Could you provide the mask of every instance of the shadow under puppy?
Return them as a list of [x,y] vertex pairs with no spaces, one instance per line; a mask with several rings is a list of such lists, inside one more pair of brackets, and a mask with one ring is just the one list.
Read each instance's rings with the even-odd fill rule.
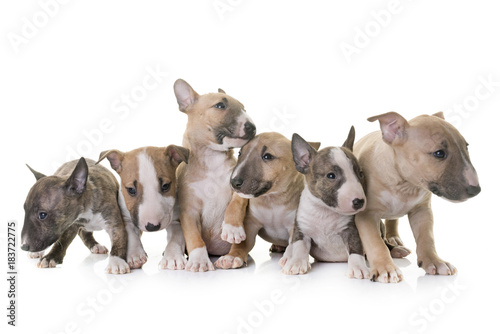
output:
[[292,140],[292,147],[293,157],[297,170],[305,175],[305,186],[302,192],[293,230],[288,247],[279,263],[283,267],[282,272],[286,274],[304,274],[310,269],[309,254],[316,260],[330,262],[348,262],[347,277],[361,279],[369,277],[369,271],[365,261],[362,243],[354,221],[355,214],[363,210],[366,202],[364,178],[356,158],[352,152],[355,134],[354,127],[351,127],[348,137],[342,147],[328,147],[316,152],[300,135],[294,134]]
[[[240,219],[244,221],[246,240],[232,246],[228,254],[218,259],[215,263],[217,267],[225,269],[238,268],[245,264],[249,253],[255,245],[257,235],[261,236],[264,240],[273,243],[272,249],[287,247],[290,234],[293,226],[300,195],[304,187],[304,176],[297,171],[294,165],[291,149],[291,143],[289,139],[276,132],[270,132],[257,135],[241,149],[238,163],[232,173],[230,182],[233,189],[239,197],[248,199],[248,206],[238,211],[227,209],[226,214],[226,222],[230,219]],[[311,143],[314,147],[319,148],[320,143]]]
[[160,269],[184,269],[186,262],[185,255],[185,242],[179,220],[179,207],[176,198],[176,169],[181,162],[188,162],[189,150],[179,146],[170,145],[166,147],[143,147],[127,152],[122,152],[118,150],[112,150],[101,152],[98,163],[107,157],[111,166],[119,175],[121,180],[119,198],[128,235],[128,245],[127,260],[131,268],[140,268],[148,260],[140,238],[142,231],[151,232],[167,229],[167,245],[159,265]]
[[30,190],[24,205],[25,218],[21,236],[21,249],[30,252],[41,252],[53,244],[52,248],[49,253],[41,258],[37,266],[41,268],[52,268],[62,263],[68,247],[77,234],[92,253],[107,253],[108,251],[104,246],[97,244],[91,232],[104,229],[110,235],[112,247],[110,254],[109,263],[105,270],[107,273],[118,274],[130,273],[130,268],[126,261],[127,251],[127,234],[118,202],[118,182],[111,172],[102,166],[96,165],[93,160],[81,158],[64,164],[50,177],[30,169],[38,180]]

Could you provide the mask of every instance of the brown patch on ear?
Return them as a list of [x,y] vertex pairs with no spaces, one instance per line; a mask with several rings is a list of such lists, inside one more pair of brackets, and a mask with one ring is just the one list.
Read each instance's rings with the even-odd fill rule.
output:
[[444,114],[441,110],[440,112],[435,113],[431,116],[435,116],[440,118],[444,120],[445,119]]
[[348,136],[346,140],[342,146],[350,150],[351,151],[353,151],[353,147],[355,139],[355,131],[354,126],[351,126]]
[[124,159],[125,155],[124,153],[118,150],[107,150],[109,151],[105,151],[101,152],[98,161],[95,163],[97,164],[103,160],[104,158],[108,159],[112,168],[119,174],[122,170],[122,163]]
[[319,150],[321,143],[319,142],[308,142],[308,144],[316,150]]
[[226,94],[226,93],[223,89],[219,88],[218,89],[218,93],[221,93]]
[[404,117],[395,112],[389,112],[381,115],[373,116],[367,119],[368,121],[373,122],[377,120],[379,121],[384,141],[388,144],[393,145],[401,145],[406,141],[407,137],[406,129],[410,126]]
[[183,147],[174,145],[170,145],[166,148],[165,153],[175,167],[176,167],[182,162],[188,163],[189,156],[190,152],[189,150]]

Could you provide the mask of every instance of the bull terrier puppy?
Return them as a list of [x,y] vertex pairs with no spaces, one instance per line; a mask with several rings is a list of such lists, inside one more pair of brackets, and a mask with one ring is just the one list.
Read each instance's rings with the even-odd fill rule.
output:
[[[216,261],[215,265],[222,269],[239,268],[245,264],[249,253],[255,244],[257,234],[267,241],[273,243],[273,249],[284,248],[288,245],[289,237],[294,224],[295,215],[299,202],[300,195],[304,187],[304,176],[295,169],[291,149],[291,141],[279,133],[269,132],[258,135],[241,149],[238,162],[231,176],[231,185],[236,194],[243,198],[248,199],[248,207],[237,216],[243,217],[246,239],[238,244],[233,244],[229,253]],[[319,143],[311,143],[314,147],[319,148]]]
[[189,164],[182,164],[178,170],[178,196],[180,208],[180,220],[186,243],[188,258],[185,270],[199,272],[215,269],[208,254],[221,255],[228,253],[232,242],[243,241],[246,236],[240,221],[233,220],[236,225],[224,220],[224,215],[229,203],[236,208],[246,206],[246,201],[233,195],[229,182],[231,173],[236,163],[232,148],[241,147],[254,137],[256,129],[252,121],[247,115],[243,105],[220,89],[217,93],[199,95],[185,80],[179,79],[174,83],[174,90],[180,110],[188,115],[188,120],[182,145],[190,150]]
[[292,151],[296,169],[305,175],[305,186],[302,192],[293,230],[289,245],[279,263],[282,267],[282,272],[286,274],[305,274],[310,268],[309,253],[315,260],[329,262],[348,262],[347,277],[361,279],[369,277],[369,271],[366,265],[362,244],[354,220],[354,215],[365,208],[366,200],[364,190],[364,176],[352,151],[355,137],[354,127],[351,127],[348,137],[342,147],[330,147],[324,148],[318,152],[296,133],[292,137]]
[[[439,257],[436,252],[433,233],[433,217],[431,207],[431,197],[432,193],[451,201],[461,202],[477,195],[480,191],[478,178],[469,156],[467,143],[457,129],[444,120],[443,113],[419,116],[408,121],[395,111],[368,118],[368,122],[379,121],[381,132],[371,133],[360,140],[354,147],[354,152],[358,159],[367,180],[367,208],[356,216],[356,225],[359,231],[370,266],[372,280],[382,282],[397,282],[402,280],[402,274],[391,258],[391,254],[381,238],[379,226],[381,219],[387,219],[387,239],[395,241],[400,241],[396,226],[398,218],[407,215],[416,241],[418,266],[422,268],[429,274],[451,275],[456,273],[456,268]],[[392,253],[397,256],[407,255],[407,250],[395,244]]]
[[123,209],[123,214],[128,234],[128,262],[131,268],[140,268],[147,260],[147,256],[140,239],[142,231],[152,232],[167,229],[167,245],[159,265],[160,269],[184,269],[186,261],[184,254],[185,250],[185,243],[179,220],[179,208],[176,199],[176,169],[181,162],[188,163],[189,151],[182,147],[171,145],[167,147],[143,147],[125,153],[118,150],[105,151],[101,153],[98,163],[107,157],[111,166],[119,175],[121,179],[119,199]]
[[106,273],[119,274],[130,273],[130,268],[126,261],[127,255],[127,234],[118,201],[119,186],[117,180],[110,171],[101,166],[96,166],[94,161],[82,158],[64,164],[57,170],[53,176],[46,176],[32,169],[37,181],[29,192],[24,206],[25,218],[21,236],[21,249],[30,252],[41,252],[54,243],[50,252],[45,256],[41,258],[37,266],[41,268],[52,268],[62,263],[68,247],[77,234],[92,253],[107,253],[107,249],[96,242],[91,232],[104,229],[110,236],[112,245],[109,262],[106,268]]

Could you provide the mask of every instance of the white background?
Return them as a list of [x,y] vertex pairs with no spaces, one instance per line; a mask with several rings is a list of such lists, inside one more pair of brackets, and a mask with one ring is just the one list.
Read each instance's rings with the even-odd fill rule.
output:
[[[101,151],[114,148],[124,151],[147,145],[180,144],[187,116],[178,111],[172,87],[177,78],[185,79],[200,93],[215,92],[219,87],[242,102],[260,131],[275,130],[289,137],[296,131],[309,141],[320,141],[326,146],[342,144],[351,125],[355,125],[359,137],[379,127],[365,119],[394,109],[407,118],[443,110],[465,136],[483,189],[479,196],[463,204],[452,204],[434,197],[435,232],[438,254],[458,267],[459,274],[453,277],[430,277],[417,267],[415,255],[397,262],[406,277],[402,283],[390,285],[348,279],[343,276],[347,264],[315,264],[308,275],[289,278],[279,273],[278,256],[267,255],[269,244],[258,240],[248,267],[239,270],[196,273],[157,270],[165,242],[165,232],[144,235],[143,240],[150,259],[143,269],[121,277],[103,274],[107,256],[90,255],[79,239],[71,245],[64,263],[56,269],[42,270],[19,249],[18,264],[18,328],[6,326],[7,284],[2,278],[2,328],[22,333],[180,332],[193,333],[352,332],[399,333],[488,332],[497,327],[499,289],[498,284],[498,175],[496,170],[500,97],[499,8],[491,1],[321,1],[69,1],[63,5],[50,0],[5,2],[0,5],[1,36],[0,89],[2,163],[1,170],[2,271],[6,273],[6,221],[17,220],[19,236],[24,216],[22,205],[34,179],[24,163],[46,174],[53,173],[58,165],[81,154],[96,159]],[[416,249],[406,218],[400,222],[401,235],[409,248]],[[157,84],[148,80],[150,91],[140,87],[151,71],[160,71]],[[96,233],[96,239],[109,247],[109,237],[104,233]],[[347,43],[357,51],[346,57]],[[130,108],[123,103],[131,95]]]

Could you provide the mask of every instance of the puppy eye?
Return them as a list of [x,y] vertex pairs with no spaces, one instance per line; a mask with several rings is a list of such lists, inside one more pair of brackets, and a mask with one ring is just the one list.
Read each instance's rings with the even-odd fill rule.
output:
[[127,187],[126,189],[129,195],[133,197],[136,196],[137,192],[135,188],[131,187]]
[[48,215],[47,212],[42,211],[38,213],[38,219],[42,220],[46,219]]
[[222,102],[220,102],[214,105],[214,107],[218,109],[226,109],[226,105]]
[[269,161],[274,159],[275,157],[269,153],[267,153],[263,155],[262,158],[265,161]]
[[170,189],[171,183],[164,183],[166,184],[162,184],[161,187],[161,191],[164,192],[168,192]]
[[433,152],[433,156],[438,159],[445,159],[447,156],[446,152],[443,150],[440,150]]
[[333,179],[332,180],[336,179],[336,174],[334,173],[329,173],[325,176],[329,179]]

